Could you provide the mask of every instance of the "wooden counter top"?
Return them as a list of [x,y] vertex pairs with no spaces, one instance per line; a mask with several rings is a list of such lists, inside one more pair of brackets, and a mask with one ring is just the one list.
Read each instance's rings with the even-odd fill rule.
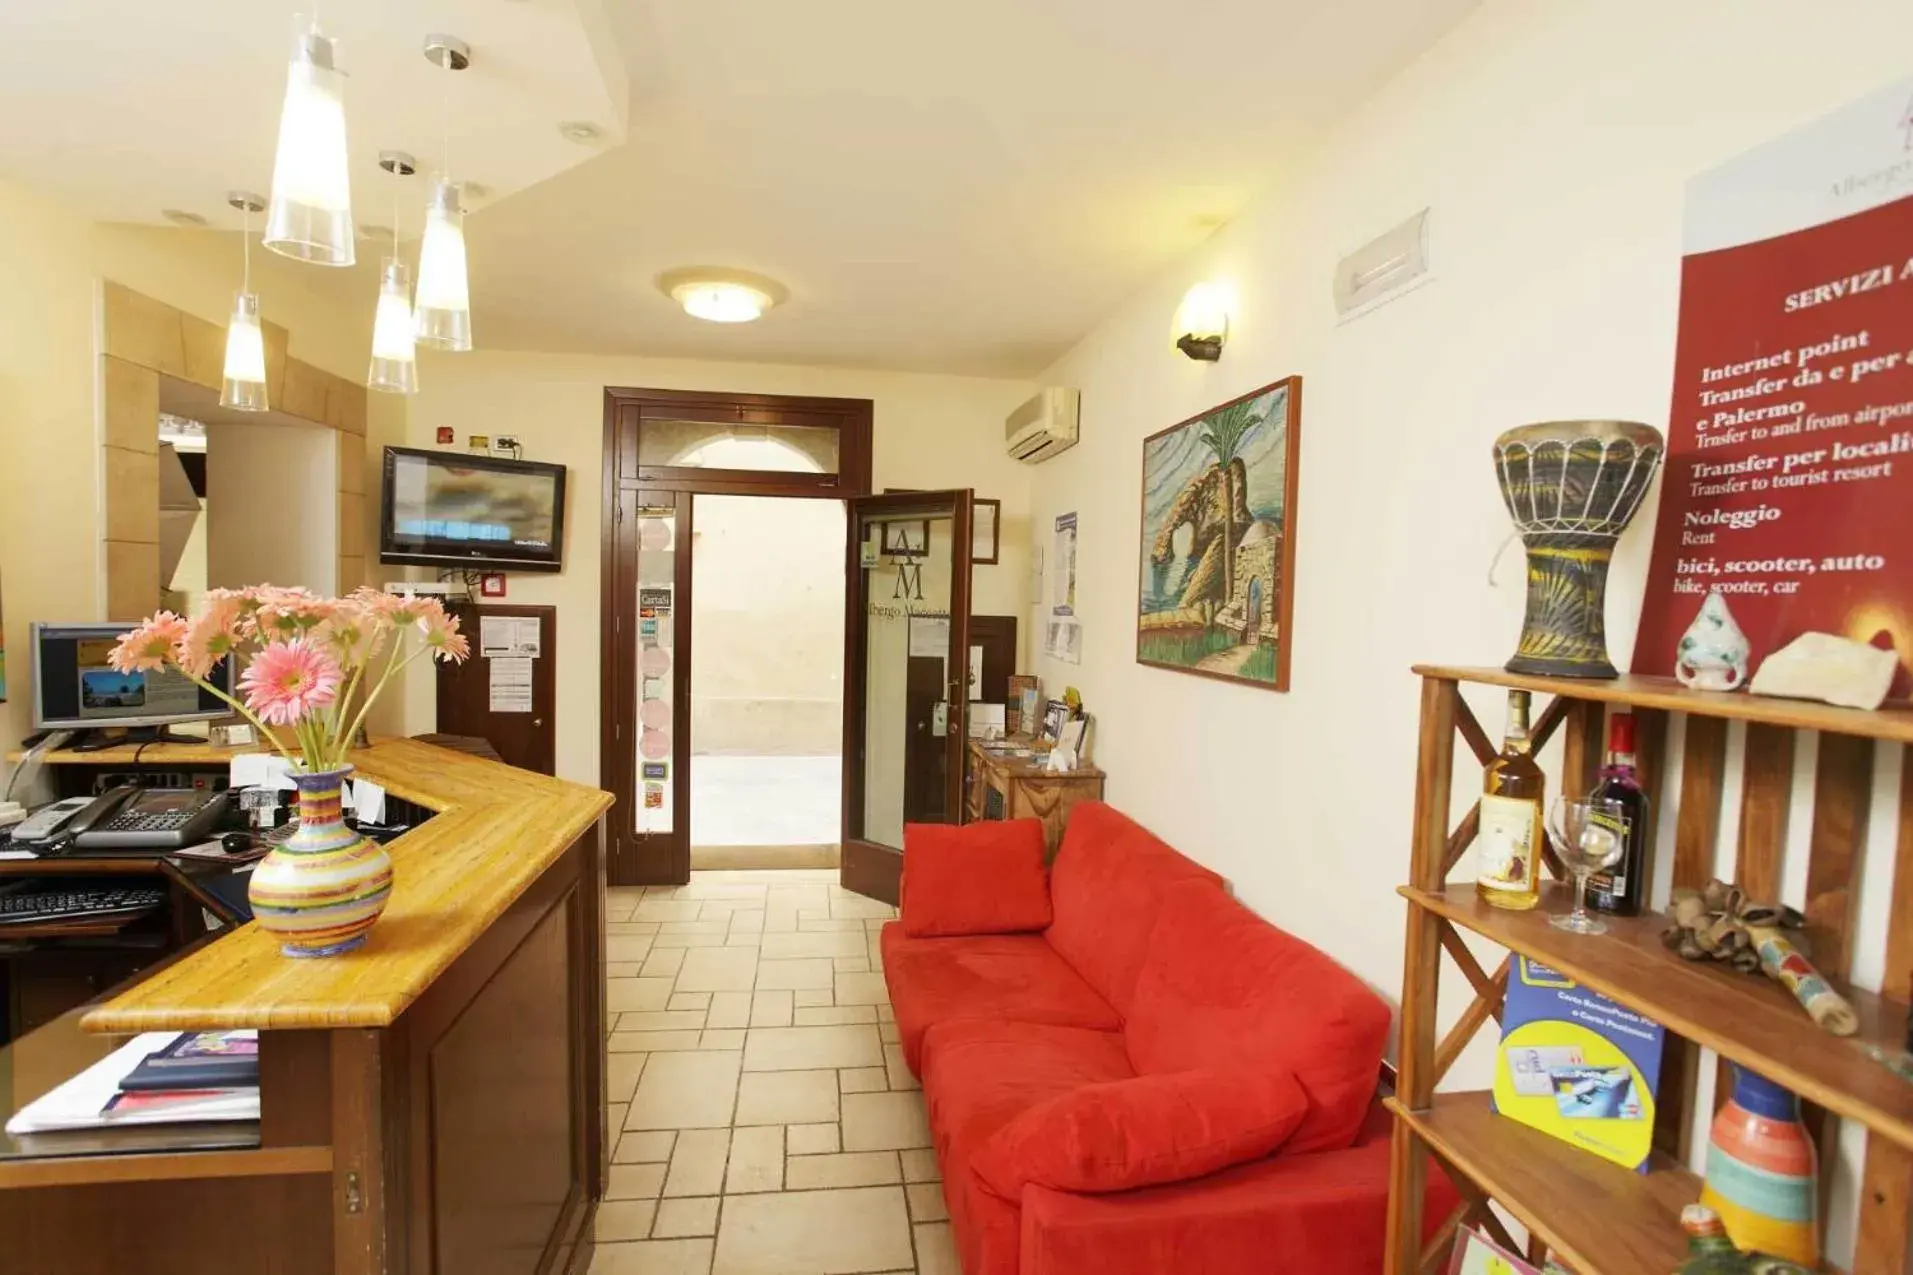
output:
[[[273,936],[249,924],[86,1014],[82,1024],[87,1031],[118,1033],[167,1030],[387,1027],[497,919],[613,802],[609,793],[410,740],[391,740],[352,754],[357,771],[395,796],[438,812],[428,822],[390,844],[395,876],[391,903],[361,949],[329,959],[286,959]],[[207,761],[230,756],[230,750],[206,748]],[[143,761],[158,764],[162,748],[149,748]],[[110,754],[89,754],[87,760],[114,761]]]

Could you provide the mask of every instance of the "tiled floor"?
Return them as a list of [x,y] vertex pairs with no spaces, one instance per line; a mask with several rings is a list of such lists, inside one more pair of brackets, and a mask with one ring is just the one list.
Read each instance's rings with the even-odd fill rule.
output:
[[840,756],[757,756],[695,753],[691,761],[691,837],[698,846],[789,846],[833,844],[839,840],[842,781]]
[[688,886],[610,892],[611,1124],[618,1133],[608,1199],[599,1212],[594,1275],[844,1275],[901,1272],[959,1275],[920,1093],[902,1060],[880,970],[878,930],[894,910],[836,887],[834,872],[699,872]]

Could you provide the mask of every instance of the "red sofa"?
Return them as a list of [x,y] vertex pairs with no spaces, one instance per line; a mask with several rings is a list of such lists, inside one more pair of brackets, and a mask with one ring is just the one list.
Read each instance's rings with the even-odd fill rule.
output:
[[[1044,870],[1042,827],[1034,820],[906,829],[901,917],[882,930],[884,970],[907,1063],[923,1084],[949,1211],[965,1275],[1248,1275],[1253,1271],[1372,1275],[1382,1267],[1391,1120],[1373,1097],[1391,1014],[1379,997],[1321,952],[1264,922],[1231,898],[1220,879],[1105,804],[1076,806],[1052,867]],[[1431,1172],[1430,1227],[1454,1208],[1452,1188]]]

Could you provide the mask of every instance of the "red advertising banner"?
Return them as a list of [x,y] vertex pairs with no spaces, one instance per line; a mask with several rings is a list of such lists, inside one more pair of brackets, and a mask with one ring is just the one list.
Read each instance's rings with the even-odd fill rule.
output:
[[1642,673],[1670,674],[1678,642],[1710,590],[1719,590],[1751,644],[1754,665],[1807,630],[1819,630],[1895,648],[1908,668],[1913,662],[1913,83],[1896,86],[1694,181],[1689,189],[1676,368],[1660,509],[1633,669]]

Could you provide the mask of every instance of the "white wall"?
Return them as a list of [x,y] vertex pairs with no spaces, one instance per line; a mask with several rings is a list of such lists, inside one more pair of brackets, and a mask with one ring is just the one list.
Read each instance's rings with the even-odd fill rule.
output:
[[338,466],[336,437],[330,429],[277,424],[247,425],[221,421],[207,424],[206,581],[211,588],[243,588],[265,582],[288,587],[302,586],[325,596],[338,590]]
[[[1082,389],[1083,444],[1037,470],[1034,523],[1080,510],[1084,664],[1038,661],[1047,685],[1078,684],[1099,721],[1096,748],[1113,800],[1188,852],[1226,874],[1253,908],[1328,950],[1393,999],[1401,986],[1403,908],[1393,892],[1408,868],[1416,736],[1415,661],[1498,664],[1513,653],[1524,599],[1518,548],[1488,585],[1489,565],[1510,529],[1488,462],[1491,439],[1512,424],[1566,417],[1615,417],[1665,424],[1674,351],[1683,184],[1689,176],[1913,70],[1913,7],[1900,0],[1844,0],[1807,7],[1781,0],[1492,0],[1331,134],[1308,166],[1118,310],[1042,378]],[[1139,666],[1133,661],[1141,437],[1291,372],[1304,376],[1292,692],[1282,695]],[[1424,206],[1432,206],[1434,282],[1344,326],[1335,324],[1329,284],[1336,259]],[[1205,278],[1232,282],[1241,297],[1221,363],[1199,366],[1171,349],[1169,324],[1183,291]],[[1622,545],[1610,595],[1609,632],[1617,661],[1630,654],[1652,527],[1644,515]],[[1450,1079],[1478,1087],[1487,1077],[1478,1051]],[[1878,978],[1879,943],[1864,942],[1859,972]],[[1476,710],[1498,730],[1500,706],[1484,696]],[[1467,999],[1454,988],[1442,997],[1449,1016]]]
[[[421,366],[422,390],[409,408],[409,442],[432,447],[437,426],[452,426],[461,445],[468,434],[516,434],[528,458],[570,465],[564,571],[554,576],[512,576],[508,601],[558,607],[557,772],[562,777],[596,785],[599,778],[599,611],[603,390],[613,386],[866,398],[874,401],[874,485],[878,488],[973,487],[978,495],[1003,500],[1004,550],[1000,564],[975,568],[975,613],[1025,615],[1030,470],[1004,455],[1001,422],[1036,387],[1030,382],[779,365],[477,351],[459,356],[426,355]],[[407,680],[402,726],[409,734],[432,728],[431,682],[416,671]],[[377,482],[372,483],[367,505],[376,505]],[[398,578],[392,569],[381,569],[380,579]]]

